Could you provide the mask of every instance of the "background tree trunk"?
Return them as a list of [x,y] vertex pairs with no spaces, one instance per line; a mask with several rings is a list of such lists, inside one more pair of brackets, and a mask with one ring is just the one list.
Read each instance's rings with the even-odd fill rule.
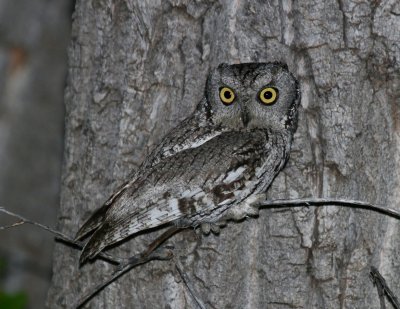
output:
[[[66,51],[69,40],[71,5],[71,1],[23,0],[0,0],[0,206],[40,222],[53,226],[56,222],[56,214],[59,197],[63,136],[63,96],[67,66],[67,55]],[[51,235],[33,227],[22,226],[14,229],[0,231],[0,307],[4,308],[4,293],[24,292],[28,297],[29,308],[44,308],[51,277],[52,250],[55,238]],[[0,226],[15,223],[15,219],[0,213]]]
[[[82,223],[142,161],[150,149],[161,140],[165,132],[191,113],[201,97],[209,69],[221,63],[284,61],[300,80],[303,96],[299,124],[289,162],[269,189],[269,198],[330,197],[357,199],[400,208],[400,80],[399,76],[400,42],[400,6],[397,0],[381,1],[229,1],[110,1],[77,1],[69,59],[69,77],[66,92],[66,138],[59,223],[63,232],[73,235]],[[379,269],[395,293],[400,297],[400,222],[368,211],[335,207],[311,208],[263,210],[258,218],[230,224],[217,236],[194,236],[191,231],[176,236],[172,241],[196,292],[209,308],[379,308],[378,295],[368,276],[371,264]],[[172,262],[153,262],[133,270],[105,289],[87,306],[93,308],[195,308],[193,301],[175,272]],[[55,251],[53,284],[47,301],[51,308],[67,307],[92,286],[102,281],[112,270],[111,266],[101,261],[78,268],[78,251],[58,244]],[[155,235],[145,235],[112,250],[113,254],[127,256],[137,251]]]

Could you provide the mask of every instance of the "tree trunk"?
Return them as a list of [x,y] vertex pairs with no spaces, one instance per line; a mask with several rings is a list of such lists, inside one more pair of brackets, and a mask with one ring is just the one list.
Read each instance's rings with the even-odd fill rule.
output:
[[[142,161],[150,149],[161,140],[165,132],[191,113],[201,97],[209,69],[221,63],[284,61],[299,79],[302,91],[302,108],[289,162],[269,190],[269,198],[328,197],[355,199],[400,208],[400,80],[399,75],[400,43],[400,6],[397,1],[227,1],[92,1],[77,1],[69,59],[69,78],[66,93],[66,138],[59,223],[63,232],[73,235],[84,221]],[[378,267],[395,294],[400,295],[400,241],[399,222],[369,211],[336,207],[263,210],[258,218],[230,224],[218,235],[203,236],[190,231],[174,236],[175,258],[180,259],[196,293],[209,308],[379,308],[378,294],[369,277],[370,266]],[[106,288],[89,303],[90,308],[197,308],[171,262],[157,261],[136,268]],[[69,307],[77,298],[112,272],[113,266],[101,261],[78,268],[78,251],[58,243],[54,258],[54,277],[48,300],[49,308]],[[112,255],[129,256],[155,237],[150,234],[133,239],[112,250]]]
[[[63,96],[67,66],[67,56],[66,49],[69,39],[71,5],[69,1],[27,0],[0,0],[0,206],[53,227],[56,222],[57,205],[59,196],[62,154],[63,120],[64,113]],[[3,293],[12,294],[19,291],[27,293],[29,308],[43,308],[51,278],[52,251],[54,242],[53,236],[38,229],[24,226],[13,229],[0,231],[0,308],[5,302]],[[0,213],[0,226],[15,223],[15,219]]]

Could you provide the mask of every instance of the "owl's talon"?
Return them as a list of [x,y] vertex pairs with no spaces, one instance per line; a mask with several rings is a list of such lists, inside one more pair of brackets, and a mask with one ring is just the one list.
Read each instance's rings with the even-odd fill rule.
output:
[[214,234],[218,235],[220,232],[220,228],[217,224],[213,223],[210,225],[211,229],[211,230],[213,233]]
[[222,220],[216,223],[220,228],[226,227],[225,226],[227,225],[227,221],[226,220]]
[[257,217],[259,214],[259,210],[258,206],[260,202],[266,199],[266,194],[258,194],[248,198],[243,204],[240,204],[233,207],[227,212],[226,219],[230,219],[235,221],[239,221],[247,217]]
[[259,209],[253,206],[250,206],[245,209],[246,213],[246,216],[252,217],[256,217],[259,216]]
[[206,222],[201,224],[201,230],[203,234],[208,235],[209,235],[211,231],[214,234],[219,234],[220,232],[220,227],[219,223],[214,223]]
[[209,235],[211,230],[211,226],[210,223],[202,223],[201,226],[201,230],[203,234],[208,235]]
[[261,202],[266,200],[266,194],[264,193],[260,193],[262,194],[257,194],[248,198],[245,203],[249,206],[253,208],[254,208],[258,209]]

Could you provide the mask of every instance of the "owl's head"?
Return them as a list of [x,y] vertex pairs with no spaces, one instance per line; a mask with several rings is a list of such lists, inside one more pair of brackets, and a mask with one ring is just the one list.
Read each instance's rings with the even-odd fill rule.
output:
[[285,64],[277,63],[245,63],[232,65],[221,64],[211,72],[208,78],[205,91],[205,98],[200,104],[199,108],[205,113],[207,118],[215,125],[234,130],[266,129],[295,131],[297,124],[297,110],[300,99],[300,92],[298,82],[289,71]]

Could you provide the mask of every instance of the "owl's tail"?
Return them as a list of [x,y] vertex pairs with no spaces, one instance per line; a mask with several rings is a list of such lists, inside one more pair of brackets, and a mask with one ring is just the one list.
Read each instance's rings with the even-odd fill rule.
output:
[[75,237],[75,241],[83,239],[87,235],[95,230],[100,227],[100,226],[103,222],[105,217],[105,215],[109,207],[109,205],[104,205],[101,207],[93,213],[91,217],[84,223],[78,231]]
[[80,265],[84,264],[87,260],[92,259],[98,255],[106,246],[104,242],[104,234],[107,233],[107,229],[108,224],[104,224],[99,228],[95,231],[93,235],[86,244],[83,249],[79,260]]

